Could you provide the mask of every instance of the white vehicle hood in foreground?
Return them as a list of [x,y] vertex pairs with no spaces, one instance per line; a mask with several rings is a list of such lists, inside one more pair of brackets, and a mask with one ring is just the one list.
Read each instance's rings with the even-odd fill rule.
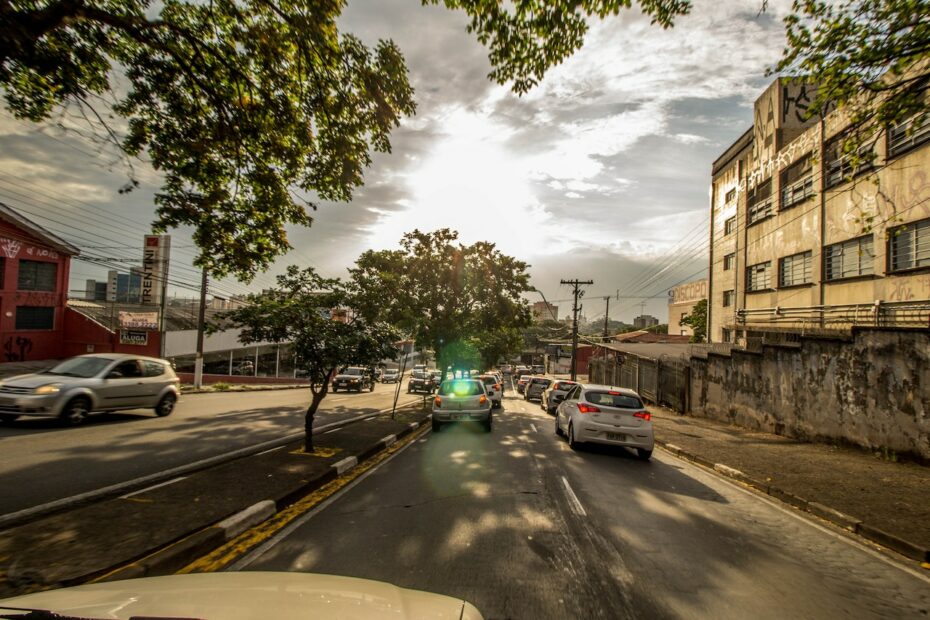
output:
[[133,616],[214,620],[274,619],[418,619],[481,620],[482,616],[471,604],[456,598],[398,587],[384,582],[340,576],[277,572],[231,572],[165,576],[110,582],[66,588],[0,600],[0,613],[7,613],[10,607],[49,610],[59,614],[86,618],[127,619]]

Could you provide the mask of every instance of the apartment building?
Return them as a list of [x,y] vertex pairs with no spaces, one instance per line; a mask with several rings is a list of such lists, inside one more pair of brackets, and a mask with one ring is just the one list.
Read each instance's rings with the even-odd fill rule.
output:
[[755,101],[753,124],[712,165],[708,329],[709,340],[741,342],[761,334],[788,334],[806,330],[844,330],[853,325],[930,326],[930,147],[930,119],[917,125],[917,117],[879,134],[862,149],[859,160],[843,152],[842,144],[847,126],[842,113],[833,113],[824,120],[805,116],[815,85],[778,79]]

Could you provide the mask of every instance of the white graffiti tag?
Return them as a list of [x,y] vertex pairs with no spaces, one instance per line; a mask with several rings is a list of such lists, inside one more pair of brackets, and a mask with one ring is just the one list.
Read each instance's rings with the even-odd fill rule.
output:
[[2,252],[4,256],[11,259],[17,256],[22,246],[21,242],[14,240],[0,237],[0,252]]

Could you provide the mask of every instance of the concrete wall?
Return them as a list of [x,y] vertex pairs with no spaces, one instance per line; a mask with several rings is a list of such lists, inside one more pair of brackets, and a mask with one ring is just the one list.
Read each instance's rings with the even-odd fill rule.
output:
[[735,350],[728,356],[710,353],[706,359],[691,357],[691,392],[692,414],[800,439],[839,441],[872,449],[880,447],[930,460],[930,330],[855,328],[849,340],[803,337],[799,347],[765,345],[761,353]]

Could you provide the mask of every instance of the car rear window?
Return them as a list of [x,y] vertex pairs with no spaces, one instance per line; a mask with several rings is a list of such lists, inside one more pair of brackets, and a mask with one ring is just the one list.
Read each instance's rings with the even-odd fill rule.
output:
[[496,377],[490,376],[483,376],[479,378],[484,382],[485,385],[493,385],[497,383],[498,381]]
[[569,382],[557,382],[552,389],[557,390],[566,390],[570,389],[577,383]]
[[532,380],[532,384],[537,385],[542,385],[547,387],[550,383],[550,379],[538,379],[538,378]]
[[623,394],[619,392],[607,391],[587,391],[584,396],[586,401],[593,404],[620,408],[635,409],[642,409],[644,406],[641,400],[634,396]]
[[443,382],[440,387],[439,394],[445,396],[472,396],[484,394],[484,390],[480,382],[471,380],[455,380]]

